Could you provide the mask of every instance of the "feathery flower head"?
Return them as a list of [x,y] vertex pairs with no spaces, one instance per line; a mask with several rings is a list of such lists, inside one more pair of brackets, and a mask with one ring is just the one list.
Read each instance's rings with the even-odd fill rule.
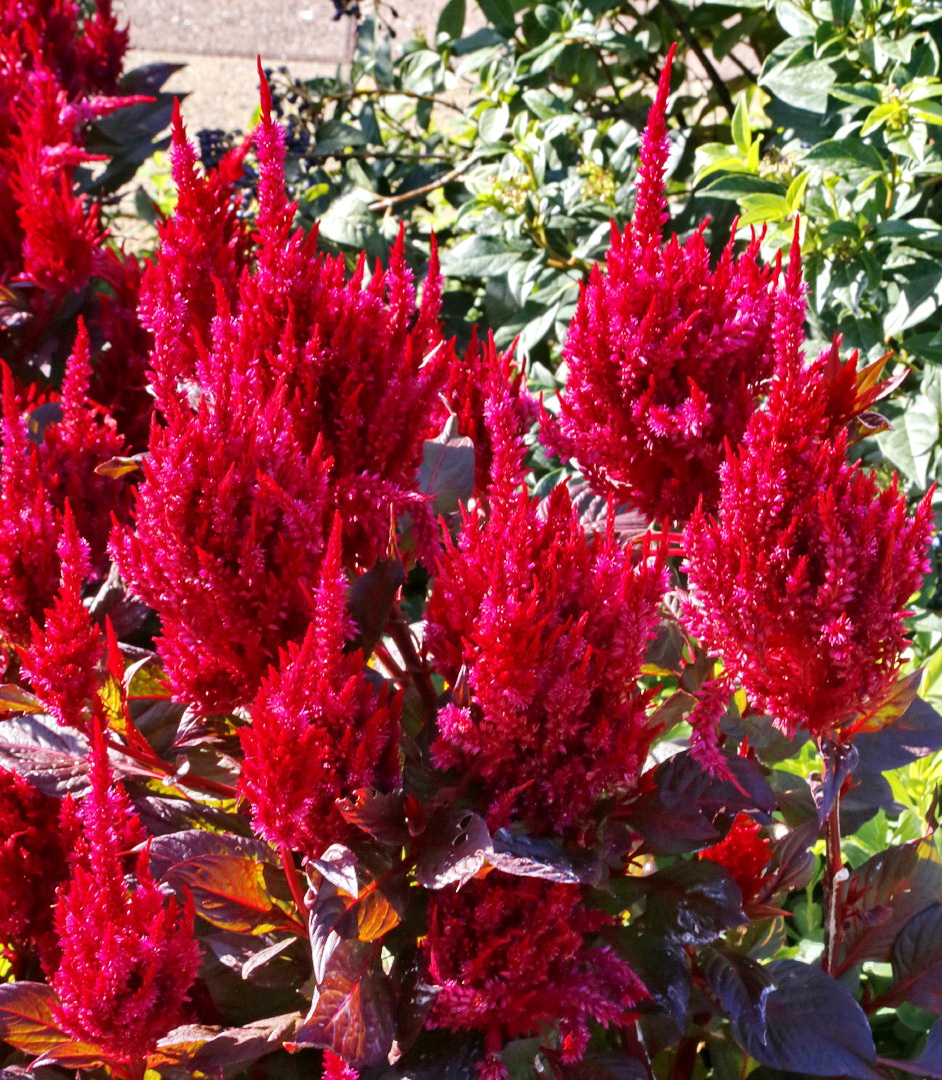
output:
[[31,620],[40,620],[56,595],[60,575],[58,558],[59,526],[41,474],[35,447],[29,439],[16,395],[10,369],[3,365],[2,438],[2,460],[0,464],[0,639],[9,644],[23,645],[29,642]]
[[85,710],[98,685],[104,638],[82,601],[82,587],[89,573],[88,547],[78,534],[69,504],[66,503],[62,536],[58,549],[61,566],[61,584],[59,594],[46,612],[42,629],[34,620],[32,624],[32,642],[21,654],[22,668],[38,698],[59,723],[84,730],[86,726]]
[[12,963],[15,977],[22,975],[21,965],[36,954],[47,973],[54,969],[58,956],[57,938],[53,928],[53,913],[57,888],[67,875],[69,855],[76,839],[77,825],[70,800],[61,800],[44,794],[16,773],[0,767],[0,892],[4,899],[0,914],[0,955]]
[[728,835],[720,843],[699,852],[699,858],[708,860],[724,867],[739,887],[743,898],[743,904],[747,905],[758,896],[768,876],[765,872],[768,867],[772,853],[771,841],[762,831],[761,826],[746,814],[738,814]]
[[428,934],[423,947],[431,976],[440,988],[429,1017],[429,1026],[484,1032],[488,1056],[481,1075],[506,1076],[496,1055],[505,1040],[535,1034],[547,1027],[557,1026],[563,1061],[579,1061],[588,1045],[590,1020],[606,1026],[626,1022],[647,992],[627,964],[608,948],[585,944],[586,937],[614,924],[613,918],[583,906],[580,887],[493,871],[458,890],[450,887],[432,893],[429,904]]
[[60,892],[55,919],[61,947],[61,962],[51,982],[59,999],[54,1009],[57,1022],[74,1038],[99,1046],[113,1061],[130,1062],[145,1058],[163,1036],[181,1022],[184,1002],[197,973],[200,956],[193,934],[193,903],[183,906],[163,895],[150,873],[146,848],[133,861],[133,881],[126,880],[129,849],[145,837],[123,789],[113,782],[101,725],[93,729],[90,769],[90,789],[80,808],[82,832],[73,861],[70,879]]
[[[927,551],[933,521],[929,493],[910,518],[896,483],[881,491],[874,478],[846,460],[846,423],[868,403],[866,393],[853,399],[837,392],[830,349],[808,365],[801,356],[798,306],[790,300],[782,305],[776,327],[776,372],[765,408],[753,415],[742,443],[723,466],[720,502],[715,518],[700,507],[690,520],[686,534],[690,595],[688,623],[707,650],[722,658],[729,677],[743,685],[753,707],[767,712],[789,733],[800,727],[840,742],[852,733],[859,714],[883,695],[897,675],[907,639],[903,622],[908,602],[928,568]],[[790,267],[794,282],[785,291],[797,296],[796,272]]]
[[584,822],[602,794],[634,786],[655,732],[647,720],[645,695],[637,687],[644,648],[656,629],[659,604],[665,584],[663,552],[646,544],[638,559],[617,544],[613,528],[588,539],[563,485],[555,488],[542,508],[523,491],[492,503],[489,517],[466,512],[458,546],[447,540],[427,612],[427,648],[453,691],[452,702],[441,711],[434,752],[442,767],[458,766],[476,776],[492,799],[491,824],[500,824],[512,810],[538,828],[557,829]]
[[739,258],[734,258],[732,236],[716,267],[711,267],[702,227],[683,245],[675,237],[665,244],[660,237],[667,218],[664,173],[669,147],[665,116],[673,49],[667,60],[642,141],[634,219],[621,234],[614,226],[605,272],[595,265],[581,295],[563,352],[570,372],[557,419],[543,414],[544,445],[567,460],[573,457],[596,490],[633,505],[654,520],[686,520],[701,497],[710,509],[718,498],[718,471],[725,454],[725,442],[738,443],[772,369],[771,327],[775,273],[759,264],[759,240],[755,237]]
[[325,543],[329,495],[327,465],[317,443],[307,453],[296,441],[282,390],[260,400],[247,380],[235,380],[229,394],[212,402],[201,400],[195,410],[176,408],[164,426],[154,425],[150,453],[144,463],[144,483],[136,490],[135,530],[115,529],[111,548],[126,581],[161,617],[162,635],[157,644],[176,697],[212,712],[226,711],[252,700],[263,674],[287,641],[300,641],[310,623],[310,593],[315,585]]
[[[498,352],[491,332],[483,342],[474,326],[466,353],[459,361],[457,356],[448,368],[447,378],[437,410],[433,415],[432,435],[436,435],[449,416],[456,417],[458,434],[472,439],[475,455],[475,491],[483,495],[491,485],[495,438],[499,441],[499,432],[518,432],[522,437],[539,416],[538,402],[527,390],[524,372],[514,361],[514,347],[503,353]],[[522,466],[514,477],[504,477],[513,487],[517,487],[525,480]]]
[[392,788],[399,780],[398,752],[401,699],[376,688],[367,678],[360,650],[343,651],[354,630],[346,609],[347,580],[341,566],[341,525],[337,517],[314,596],[311,625],[301,645],[290,645],[281,656],[279,666],[266,677],[251,709],[252,724],[241,732],[244,756],[240,787],[251,805],[255,831],[269,842],[316,856],[337,839],[343,824],[335,803],[362,787]]

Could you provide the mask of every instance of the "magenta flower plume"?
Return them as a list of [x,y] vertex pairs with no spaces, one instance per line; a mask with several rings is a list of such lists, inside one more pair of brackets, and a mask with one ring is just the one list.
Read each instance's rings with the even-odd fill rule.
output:
[[327,465],[317,444],[307,452],[296,440],[285,405],[284,389],[260,400],[247,380],[234,380],[229,394],[211,403],[203,398],[195,412],[178,407],[163,426],[155,425],[135,508],[136,530],[116,530],[112,542],[115,557],[129,586],[162,616],[162,635],[157,644],[176,697],[212,712],[226,711],[252,700],[264,672],[286,642],[301,640],[311,619],[309,593],[315,585],[326,540],[329,495]]
[[398,751],[401,698],[376,687],[367,677],[360,650],[344,651],[354,630],[346,610],[347,581],[341,566],[341,525],[336,518],[314,598],[312,623],[301,645],[290,645],[281,656],[279,666],[267,676],[251,709],[252,724],[241,732],[244,753],[241,789],[251,805],[254,830],[270,843],[316,856],[340,836],[343,824],[335,803],[362,787],[392,788],[400,778]]
[[4,364],[3,368],[2,457],[0,464],[0,640],[17,645],[29,643],[31,620],[41,620],[44,612],[52,603],[57,591],[59,579],[59,561],[57,555],[59,527],[42,478],[35,448],[29,439],[15,394],[12,375]]
[[[929,493],[910,518],[896,483],[881,491],[873,477],[846,461],[846,411],[859,408],[867,396],[850,405],[848,395],[837,393],[847,380],[837,379],[831,349],[810,364],[804,363],[794,330],[795,304],[788,302],[776,329],[779,356],[766,407],[752,417],[742,444],[723,467],[720,502],[715,518],[700,508],[691,519],[686,532],[690,594],[688,624],[706,648],[723,660],[729,677],[740,682],[754,708],[767,712],[789,733],[803,726],[815,735],[841,740],[853,732],[858,717],[881,698],[897,675],[907,640],[904,624],[906,606],[928,568],[927,549],[933,522]],[[799,289],[792,276],[791,296]]]
[[655,631],[665,579],[663,553],[645,544],[638,559],[617,545],[612,529],[589,540],[573,511],[566,486],[559,486],[541,507],[522,491],[493,504],[489,519],[467,512],[458,546],[448,541],[428,608],[427,648],[453,690],[452,701],[439,713],[439,736],[432,750],[441,766],[455,766],[479,779],[491,801],[490,824],[501,824],[512,811],[540,830],[584,824],[603,792],[614,794],[635,784],[655,732],[646,717],[646,697],[637,688],[644,647]]
[[349,1066],[342,1058],[328,1050],[324,1052],[322,1080],[360,1080],[358,1071]]
[[739,814],[734,821],[731,830],[721,842],[699,852],[698,858],[708,860],[724,867],[739,887],[742,894],[744,907],[750,904],[760,895],[769,876],[767,872],[772,855],[772,845],[770,839],[763,833],[760,825],[746,814]]
[[67,876],[69,855],[76,839],[77,825],[69,800],[63,801],[43,793],[17,774],[0,767],[0,892],[4,899],[0,915],[0,955],[13,965],[14,978],[29,977],[25,966],[36,956],[46,972],[51,973],[58,961],[58,940],[53,928],[53,911],[57,888]]
[[[60,893],[55,919],[61,947],[61,962],[51,981],[59,1000],[54,1010],[58,1024],[74,1038],[97,1045],[113,1062],[139,1062],[151,1052],[159,1039],[182,1021],[185,1000],[198,970],[200,954],[193,936],[192,902],[183,907],[162,893],[150,873],[146,849],[128,864],[128,849],[145,837],[123,789],[113,782],[102,730],[96,726],[90,757],[90,789],[80,808],[82,834],[73,860],[71,877]],[[125,876],[134,867],[133,885]]]
[[716,267],[711,267],[702,227],[683,245],[674,237],[664,245],[660,236],[667,217],[663,178],[669,147],[665,116],[673,51],[668,56],[641,146],[635,218],[621,234],[614,226],[605,272],[595,265],[582,292],[563,352],[569,371],[567,387],[559,394],[560,416],[543,415],[543,438],[546,446],[566,459],[576,459],[587,479],[599,491],[636,507],[653,520],[687,520],[701,496],[709,509],[716,504],[726,440],[735,445],[741,437],[772,370],[771,328],[775,274],[759,265],[759,241],[754,236],[746,251],[734,259],[732,236]]
[[[483,495],[491,485],[494,453],[494,433],[497,428],[509,433],[516,432],[521,436],[527,432],[539,415],[538,401],[527,391],[523,370],[515,364],[513,347],[504,353],[498,352],[491,333],[484,342],[480,340],[475,326],[466,353],[460,360],[456,357],[448,367],[447,381],[442,391],[440,402],[434,414],[432,436],[437,435],[450,415],[456,418],[458,434],[471,439],[475,454],[475,492]],[[525,480],[522,464],[514,476],[505,478],[515,488]]]
[[74,348],[67,362],[59,400],[42,407],[52,415],[42,428],[38,451],[40,469],[51,503],[56,510],[63,510],[68,501],[79,533],[88,546],[90,562],[89,577],[102,577],[108,566],[107,545],[113,519],[124,522],[129,519],[130,489],[125,480],[95,473],[96,467],[126,452],[126,447],[112,416],[88,398],[91,373],[90,343],[84,320],[80,318]]
[[431,977],[440,987],[429,1017],[429,1026],[483,1032],[488,1056],[482,1076],[507,1076],[496,1055],[505,1040],[536,1034],[544,1028],[558,1026],[563,1061],[579,1061],[588,1045],[590,1020],[605,1026],[625,1023],[648,993],[626,963],[605,946],[586,945],[585,938],[615,923],[611,917],[583,907],[579,886],[511,876],[495,871],[456,890],[450,887],[431,894],[424,950]]
[[48,710],[62,724],[82,729],[86,727],[87,705],[98,687],[104,640],[100,628],[94,623],[82,600],[82,587],[89,573],[87,546],[78,535],[70,507],[67,502],[58,552],[61,564],[61,584],[58,596],[46,613],[42,628],[34,621],[31,628],[32,642],[21,654],[22,668],[36,694]]

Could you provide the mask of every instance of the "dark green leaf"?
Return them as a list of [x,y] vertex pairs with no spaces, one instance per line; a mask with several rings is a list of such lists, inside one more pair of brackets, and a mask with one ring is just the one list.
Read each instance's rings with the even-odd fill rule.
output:
[[448,0],[441,12],[437,26],[437,35],[443,35],[452,40],[460,38],[464,28],[466,13],[466,0]]

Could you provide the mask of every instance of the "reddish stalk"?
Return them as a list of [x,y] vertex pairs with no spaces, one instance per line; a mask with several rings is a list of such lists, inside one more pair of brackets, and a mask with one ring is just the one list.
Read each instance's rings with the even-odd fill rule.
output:
[[825,823],[826,858],[824,883],[825,899],[825,940],[824,971],[835,977],[838,973],[838,960],[841,943],[841,906],[840,902],[841,886],[846,875],[842,858],[839,814],[840,800],[840,790],[836,793]]
[[413,642],[410,629],[397,605],[393,609],[388,628],[391,637],[398,648],[407,672],[411,675],[421,698],[430,714],[434,714],[438,697],[432,682],[428,666],[420,657]]
[[285,844],[280,844],[279,853],[292,897],[298,909],[300,918],[296,921],[303,928],[304,937],[309,937],[306,915],[308,911],[304,896],[304,892],[292,853]]
[[176,775],[175,770],[165,761],[154,753],[146,754],[131,746],[117,742],[110,734],[106,732],[106,740],[108,747],[131,759],[148,770],[153,778],[165,782],[169,782],[176,786],[187,787],[228,799],[235,799],[238,794],[236,788],[193,774],[188,774],[185,779],[173,779]]

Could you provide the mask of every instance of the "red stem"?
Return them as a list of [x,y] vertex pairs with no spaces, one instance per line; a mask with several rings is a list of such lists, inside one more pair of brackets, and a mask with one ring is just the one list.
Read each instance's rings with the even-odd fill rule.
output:
[[825,940],[824,969],[826,973],[835,977],[839,974],[838,963],[842,936],[841,931],[842,914],[840,901],[841,885],[845,875],[842,858],[839,814],[840,800],[839,790],[835,795],[825,823],[825,832],[826,854],[824,888],[825,892]]
[[113,749],[148,769],[153,778],[165,782],[169,780],[172,786],[181,786],[230,799],[236,798],[238,793],[235,788],[195,774],[189,774],[183,779],[174,779],[175,770],[154,752],[147,754],[126,744],[119,743],[108,733],[105,739],[109,748]]
[[309,931],[307,923],[307,917],[308,910],[304,897],[304,893],[292,853],[285,844],[281,844],[278,849],[292,897],[298,909],[300,917],[297,921],[303,929],[304,937],[309,937]]
[[412,676],[419,694],[431,715],[435,713],[438,697],[433,684],[428,666],[420,657],[415,647],[408,624],[397,605],[393,609],[389,624],[389,633],[399,650],[407,671]]

